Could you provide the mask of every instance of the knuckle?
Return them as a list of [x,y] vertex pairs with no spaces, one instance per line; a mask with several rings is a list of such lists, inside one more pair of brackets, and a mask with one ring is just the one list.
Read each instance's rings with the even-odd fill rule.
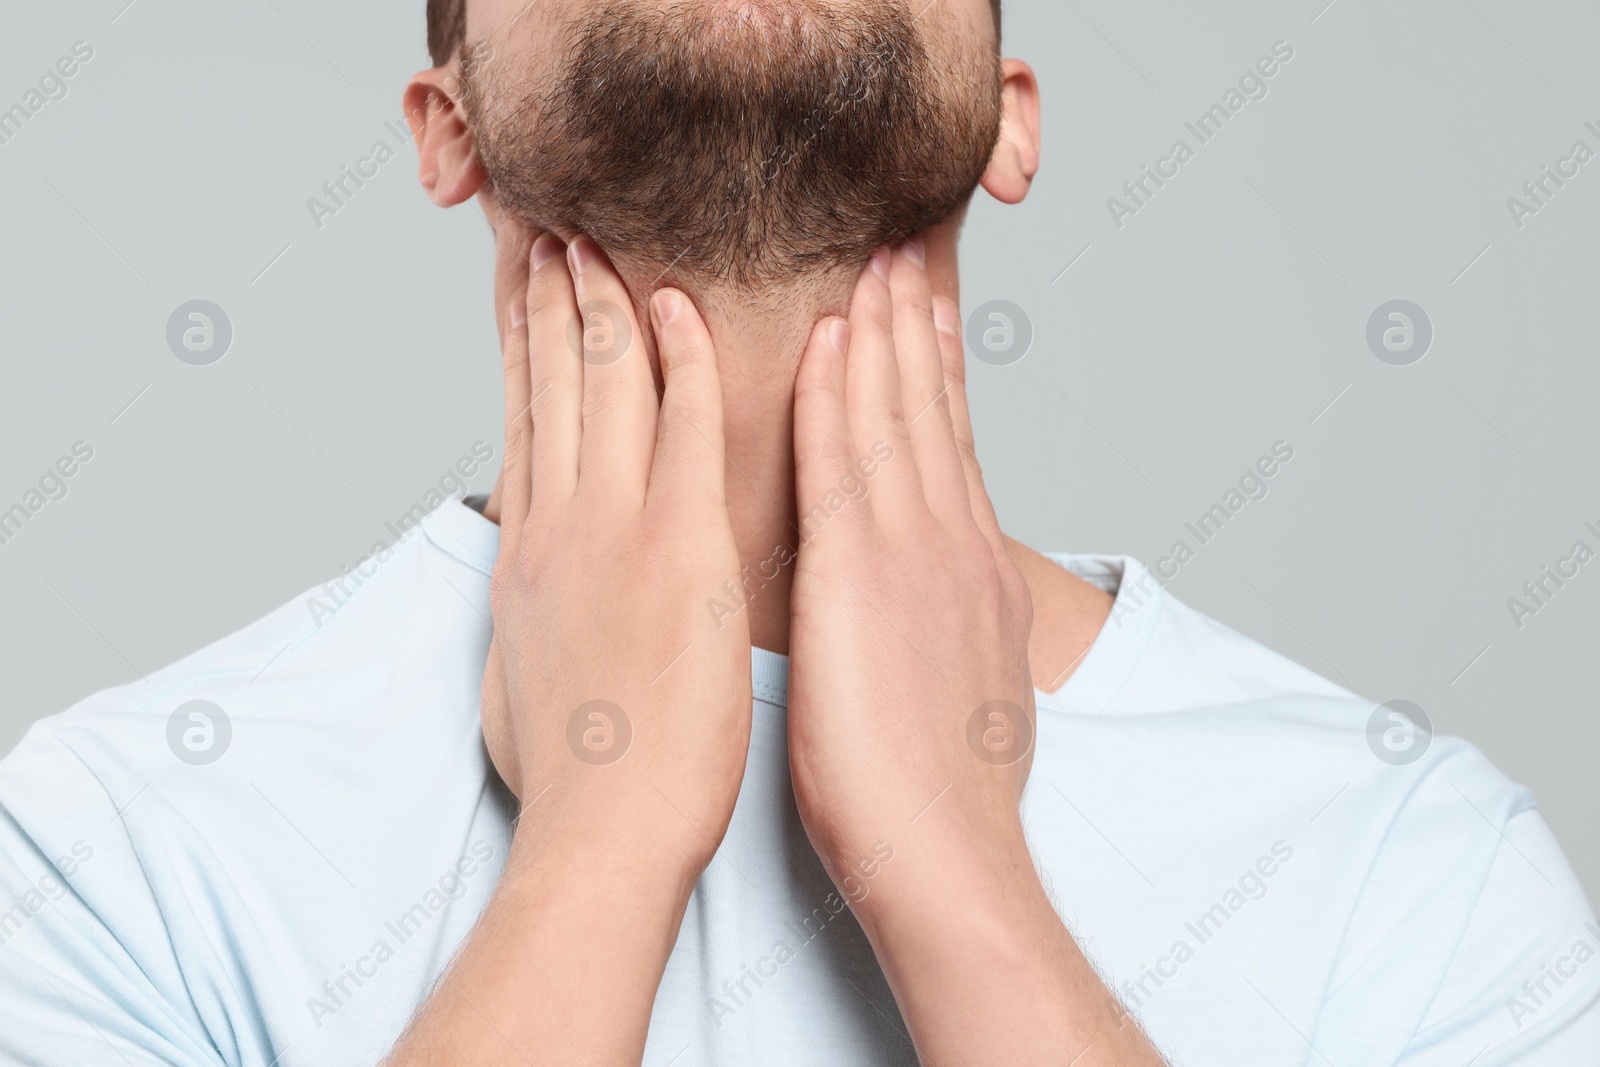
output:
[[1009,598],[1006,594],[997,574],[992,565],[977,586],[976,599],[985,618],[1003,618],[1007,611]]
[[536,427],[545,422],[554,399],[555,389],[553,383],[547,380],[541,379],[533,381],[534,389],[527,411],[530,419]]
[[974,441],[970,438],[962,436],[957,438],[957,448],[963,464],[969,475],[976,481],[981,484],[983,480],[983,475],[981,465],[977,455]]
[[946,378],[950,382],[952,392],[963,391],[966,380],[966,366],[960,339],[945,338],[942,344],[943,361]]
[[797,382],[795,393],[795,406],[802,410],[809,410],[813,408],[821,408],[836,402],[837,394],[826,381],[815,375],[802,375]]
[[628,564],[634,573],[650,573],[679,576],[704,573],[707,539],[701,535],[706,528],[704,511],[693,507],[689,500],[679,500],[668,506],[677,510],[670,514],[659,514],[640,524],[628,541],[626,552]]
[[610,417],[626,413],[629,398],[623,390],[613,387],[608,383],[602,383],[586,390],[583,405],[583,414],[586,425],[591,427],[595,421],[603,421]]
[[515,335],[509,335],[502,345],[502,364],[504,373],[508,377],[515,373],[520,372],[527,364],[527,352],[524,346],[518,343]]
[[928,397],[913,420],[922,418],[925,414],[936,413],[942,417],[942,421],[947,425],[953,425],[952,418],[952,412],[948,387]]
[[903,432],[906,422],[903,408],[897,396],[895,399],[878,402],[872,406],[871,415],[877,422],[888,425],[899,436],[903,436]]
[[1019,574],[1020,589],[1015,590],[1009,601],[1012,608],[1015,623],[1020,630],[1025,633],[1031,631],[1034,618],[1034,607],[1031,593],[1025,582],[1021,582]]
[[710,353],[697,334],[685,335],[685,331],[680,330],[674,334],[662,337],[658,342],[669,372],[674,378],[698,376],[705,369]]
[[520,463],[528,449],[530,436],[520,423],[509,431],[507,436],[505,448],[504,465],[509,466]]
[[644,523],[632,539],[630,554],[641,563],[648,567],[673,567],[682,560],[683,548],[674,523]]
[[868,319],[871,325],[886,339],[892,338],[894,313],[894,304],[892,300],[887,300],[868,308]]
[[[530,323],[553,310],[560,310],[563,303],[571,304],[570,284],[565,278],[555,277],[548,271],[541,271],[530,274],[526,298],[528,308]],[[576,307],[571,307],[572,314],[576,314]]]
[[692,422],[695,426],[704,427],[717,420],[719,408],[706,386],[715,386],[702,376],[696,376],[687,382],[679,381],[675,389],[669,380],[668,388],[662,395],[660,414],[663,419],[680,419]]
[[933,321],[933,309],[931,293],[925,289],[918,287],[902,293],[897,297],[897,301],[902,310],[920,320],[925,320],[929,322]]
[[855,461],[846,448],[834,443],[817,449],[803,450],[796,456],[796,474],[802,484],[830,482],[855,469]]
[[497,619],[503,618],[514,604],[519,585],[517,578],[508,567],[501,565],[495,568],[490,584],[490,604],[492,616]]
[[721,502],[716,493],[704,480],[697,479],[686,484],[674,484],[669,491],[660,494],[649,503],[649,509],[657,520],[670,528],[687,529],[720,506]]

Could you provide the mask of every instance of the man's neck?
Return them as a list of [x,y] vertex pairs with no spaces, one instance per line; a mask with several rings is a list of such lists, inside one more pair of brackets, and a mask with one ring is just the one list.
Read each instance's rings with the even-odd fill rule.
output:
[[[789,644],[790,597],[795,555],[803,543],[797,520],[793,442],[793,405],[796,371],[815,322],[826,314],[847,314],[853,276],[779,295],[744,300],[721,293],[693,294],[712,332],[723,386],[727,495],[731,524],[744,569],[722,588],[706,590],[707,617],[726,619],[729,613],[746,613],[753,646],[786,655]],[[1034,599],[1035,626],[1029,649],[1035,683],[1047,692],[1059,687],[1081,661],[1109,613],[1112,599],[1025,546],[1007,539],[1008,551],[1023,573]],[[960,219],[954,219],[924,236],[934,293],[959,303],[957,240]],[[634,278],[622,269],[640,309],[653,291],[648,278]],[[501,276],[496,287],[503,305],[507,289]]]
[[[715,293],[699,298],[716,346],[724,396],[728,502],[733,530],[744,568],[731,589],[713,590],[707,610],[720,618],[728,610],[746,612],[754,646],[786,654],[789,641],[789,602],[795,558],[803,540],[797,516],[793,443],[794,384],[800,359],[817,321],[827,315],[847,315],[856,279],[853,272],[778,296],[743,302]],[[953,220],[925,236],[934,293],[959,303],[957,251],[959,220]]]

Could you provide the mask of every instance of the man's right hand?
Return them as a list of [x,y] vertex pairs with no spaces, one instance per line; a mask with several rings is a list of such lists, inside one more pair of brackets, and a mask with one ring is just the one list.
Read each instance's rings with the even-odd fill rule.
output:
[[482,694],[482,723],[489,754],[523,807],[507,865],[489,907],[387,1061],[389,1065],[639,1064],[655,997],[695,882],[725,834],[746,765],[751,713],[750,635],[742,614],[713,627],[702,607],[740,567],[724,498],[721,387],[709,332],[687,296],[673,289],[654,294],[650,312],[666,389],[659,399],[629,294],[595,243],[580,236],[564,256],[561,242],[545,234],[534,243],[529,259],[501,265],[501,280],[528,279],[505,320],[507,451],[499,494],[501,545],[492,585],[493,637]]
[[740,566],[724,496],[721,389],[710,334],[687,296],[671,288],[655,293],[650,309],[666,390],[659,399],[628,291],[595,242],[579,236],[563,256],[559,240],[544,234],[532,246],[524,316],[513,304],[506,348],[507,456],[501,487],[501,546],[492,584],[493,644],[482,695],[483,729],[496,768],[524,806],[524,831],[551,848],[569,835],[646,848],[676,847],[701,867],[709,863],[731,816],[745,764],[751,719],[749,636],[743,615],[719,628],[707,625],[703,605]]

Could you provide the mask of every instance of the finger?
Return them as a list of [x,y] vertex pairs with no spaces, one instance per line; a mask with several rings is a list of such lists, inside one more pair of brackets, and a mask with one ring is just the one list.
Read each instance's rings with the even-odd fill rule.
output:
[[798,369],[795,391],[794,432],[799,535],[803,546],[820,533],[824,526],[837,522],[860,524],[869,521],[871,510],[859,507],[837,508],[830,506],[829,494],[844,494],[868,474],[859,467],[861,456],[854,438],[846,405],[847,383],[847,359],[852,331],[845,319],[827,318],[816,324]]
[[570,499],[576,488],[582,431],[583,365],[569,350],[569,330],[578,313],[574,285],[567,267],[562,241],[546,233],[536,240],[531,251],[527,305],[530,378],[529,415],[533,429],[532,460],[532,508],[549,507]]
[[893,330],[893,313],[889,281],[891,256],[886,248],[875,254],[858,282],[851,305],[849,347],[845,364],[846,406],[854,442],[863,449],[881,450],[890,457],[874,479],[873,512],[883,524],[894,524],[928,512],[907,431]]
[[530,414],[530,383],[527,288],[529,279],[528,254],[507,240],[501,248],[508,260],[500,273],[507,279],[504,291],[510,296],[500,322],[505,393],[505,450],[498,490],[503,541],[508,547],[517,545],[528,514],[531,491],[531,451],[533,439],[533,424]]
[[900,246],[893,257],[890,280],[895,344],[901,382],[903,410],[907,413],[908,431],[929,509],[944,522],[966,524],[972,514],[967,498],[966,478],[945,401],[947,390],[940,345],[932,311],[932,295],[924,250],[909,242]]
[[583,381],[582,441],[579,465],[579,492],[589,489],[612,500],[638,506],[643,504],[654,449],[659,404],[640,332],[626,287],[598,246],[587,236],[578,236],[569,247],[569,259],[573,269],[580,313]]
[[651,300],[652,325],[665,384],[648,497],[692,498],[714,507],[726,509],[726,466],[721,385],[714,346],[705,322],[688,297],[679,290],[669,288],[656,291]]
[[992,504],[986,490],[977,457],[965,387],[965,361],[959,309],[953,300],[942,296],[933,298],[932,304],[944,375],[948,385],[947,399],[953,438],[963,465],[971,514],[997,554],[1005,554],[1004,542]]

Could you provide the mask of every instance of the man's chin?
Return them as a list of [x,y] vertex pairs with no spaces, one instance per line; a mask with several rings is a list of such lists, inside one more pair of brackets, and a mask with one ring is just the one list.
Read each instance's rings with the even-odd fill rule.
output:
[[766,0],[758,6],[727,1],[663,7],[637,0],[612,0],[586,9],[571,27],[564,67],[533,90],[490,93],[484,75],[467,77],[467,108],[491,183],[508,211],[565,236],[581,232],[593,237],[629,277],[666,278],[700,294],[719,287],[752,295],[811,277],[859,268],[875,248],[915,235],[959,212],[977,185],[999,135],[999,59],[991,52],[935,62],[921,30],[902,3],[846,4],[824,0]]

